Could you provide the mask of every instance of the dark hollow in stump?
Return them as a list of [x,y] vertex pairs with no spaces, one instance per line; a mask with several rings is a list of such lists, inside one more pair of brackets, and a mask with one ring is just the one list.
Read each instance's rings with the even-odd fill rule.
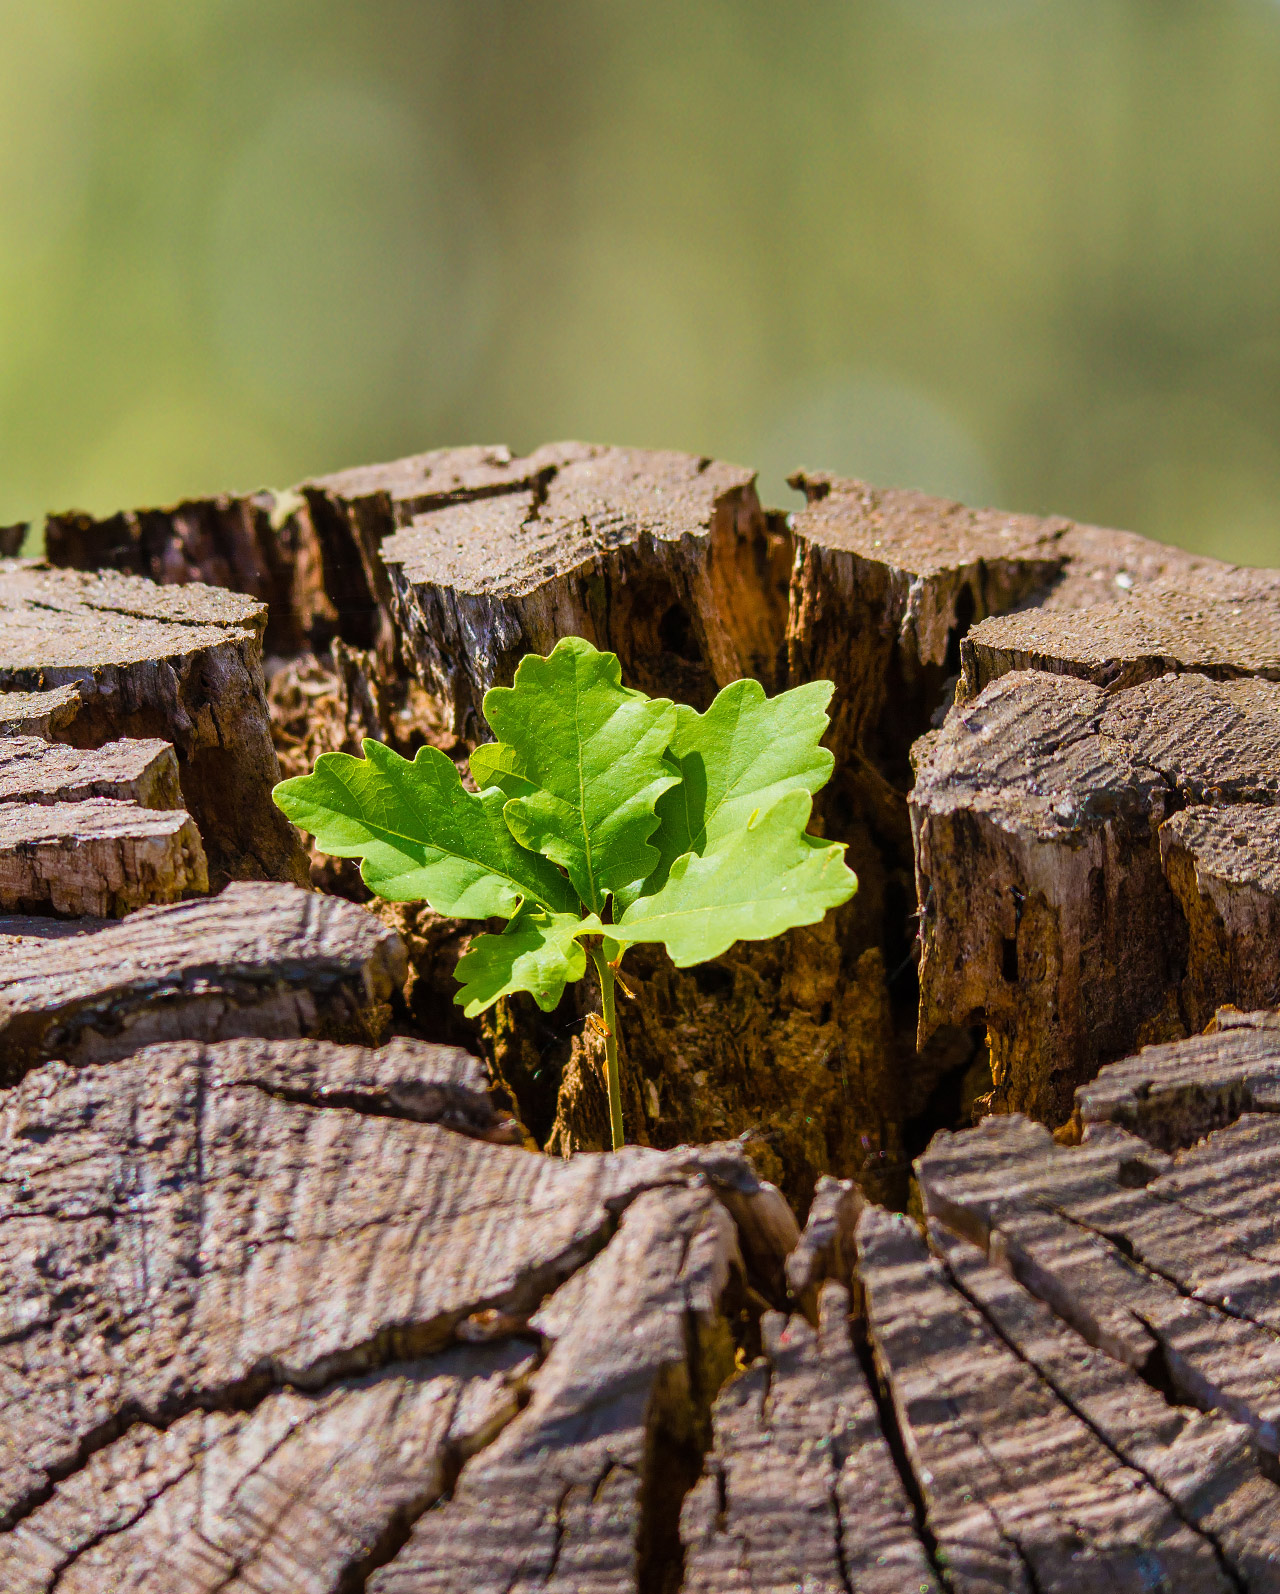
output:
[[284,885],[239,883],[213,898],[151,908],[50,941],[28,933],[6,952],[0,974],[0,1079],[11,1082],[29,1067],[52,1057],[83,1064],[121,1057],[155,1040],[317,1036],[341,1040],[378,1041],[387,1030],[392,995],[405,979],[405,950],[397,937],[359,906]]
[[106,573],[96,576],[47,569],[27,562],[0,563],[0,689],[27,692],[74,686],[81,701],[75,716],[54,734],[84,749],[124,737],[162,737],[176,749],[184,803],[200,830],[215,887],[231,877],[307,881],[306,859],[294,831],[271,802],[270,793],[280,771],[271,740],[261,663],[262,606],[232,593],[204,586],[159,587],[143,579]]

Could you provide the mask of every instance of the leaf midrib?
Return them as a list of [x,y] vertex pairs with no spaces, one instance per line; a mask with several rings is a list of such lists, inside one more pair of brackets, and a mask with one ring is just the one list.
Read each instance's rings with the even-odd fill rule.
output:
[[[516,888],[522,897],[531,897],[550,912],[566,911],[549,902],[526,882],[506,869],[467,855],[432,839],[401,832],[387,826],[378,825],[359,812],[345,816],[362,825],[376,840],[397,841],[424,848],[484,870]],[[337,782],[358,807],[359,798],[349,785],[339,777]],[[407,801],[415,816],[421,818],[414,797],[410,795]]]

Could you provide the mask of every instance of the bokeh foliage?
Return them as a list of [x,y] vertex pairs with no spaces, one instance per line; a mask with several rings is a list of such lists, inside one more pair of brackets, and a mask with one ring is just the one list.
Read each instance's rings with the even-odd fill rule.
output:
[[702,450],[763,467],[768,497],[788,502],[781,475],[800,462],[1122,525],[1235,558],[1280,564],[1280,5],[1274,0],[767,0],[369,0],[357,7],[326,0],[0,0],[0,523],[75,504],[99,511],[213,488],[285,484],[309,473],[450,441],[503,439],[519,447],[564,434]]

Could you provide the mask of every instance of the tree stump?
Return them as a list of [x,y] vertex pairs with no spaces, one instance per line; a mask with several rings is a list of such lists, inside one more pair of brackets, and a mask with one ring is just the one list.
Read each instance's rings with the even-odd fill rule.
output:
[[[1276,580],[1097,528],[983,511],[812,473],[793,517],[762,510],[748,472],[696,458],[559,444],[519,460],[503,449],[454,449],[306,483],[295,492],[48,523],[53,560],[0,566],[0,1583],[23,1594],[574,1590],[600,1594],[1043,1594],[1280,1593],[1280,970],[1273,944],[1280,911],[1280,631]],[[704,705],[723,681],[751,672],[770,689],[831,676],[836,773],[815,815],[860,872],[859,897],[823,924],[683,972],[639,955],[620,1026],[631,1147],[601,1156],[605,1101],[582,987],[548,1016],[516,1000],[476,1027],[450,1006],[451,968],[467,932],[415,906],[372,911],[356,873],[306,856],[268,801],[278,747],[291,774],[370,733],[409,753],[428,740],[461,760],[480,735],[483,690],[569,630],[617,649],[636,684]]]

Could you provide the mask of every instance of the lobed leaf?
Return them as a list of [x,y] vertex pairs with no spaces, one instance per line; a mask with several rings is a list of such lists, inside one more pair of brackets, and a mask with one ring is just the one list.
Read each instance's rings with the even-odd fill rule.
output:
[[469,756],[469,767],[477,787],[482,790],[492,787],[500,789],[507,798],[533,794],[538,788],[524,775],[520,759],[513,748],[498,741],[480,744]]
[[523,990],[531,993],[542,1010],[551,1011],[560,1001],[566,984],[584,977],[587,954],[577,938],[583,934],[601,933],[603,927],[597,916],[556,913],[525,905],[500,934],[485,934],[475,937],[454,971],[462,987],[453,998],[469,1018],[478,1016],[501,997]]
[[563,866],[584,904],[592,911],[603,912],[608,896],[635,879],[649,876],[660,857],[647,840],[658,824],[654,803],[680,779],[663,756],[677,723],[675,704],[622,687],[619,660],[579,637],[562,638],[549,656],[526,655],[517,670],[513,687],[491,689],[484,698],[484,712],[505,750],[482,761],[482,769],[510,768],[538,789],[509,799],[503,813],[516,841]]
[[272,794],[279,807],[330,855],[362,858],[361,875],[371,890],[391,901],[425,900],[435,912],[459,918],[510,917],[525,900],[557,912],[575,913],[580,906],[567,879],[545,858],[518,845],[503,817],[504,793],[495,787],[475,795],[464,789],[455,764],[436,748],[421,748],[412,763],[378,742],[364,741],[364,759],[337,752],[320,755],[312,774],[279,783]]
[[642,895],[661,890],[676,859],[689,851],[701,855],[727,835],[743,828],[754,811],[766,809],[786,791],[817,792],[829,779],[835,762],[832,753],[819,744],[830,722],[826,710],[835,686],[830,681],[814,681],[767,699],[759,682],[745,678],[722,689],[704,714],[680,704],[669,752],[682,779],[656,802],[660,825],[650,839],[659,852],[659,862],[646,880],[638,878],[617,893],[617,905],[623,909]]
[[634,901],[608,933],[620,944],[662,941],[675,964],[682,967],[717,957],[736,941],[767,939],[793,927],[819,922],[828,910],[852,897],[858,882],[843,860],[844,846],[804,834],[813,803],[809,792],[799,789],[786,792],[767,809],[753,814],[741,828],[723,832],[702,856],[689,851],[676,860],[662,889]]

